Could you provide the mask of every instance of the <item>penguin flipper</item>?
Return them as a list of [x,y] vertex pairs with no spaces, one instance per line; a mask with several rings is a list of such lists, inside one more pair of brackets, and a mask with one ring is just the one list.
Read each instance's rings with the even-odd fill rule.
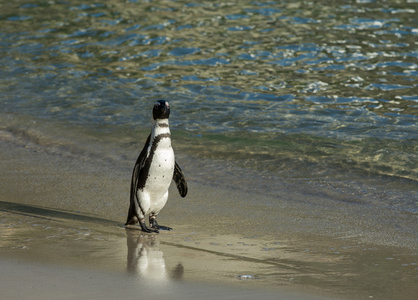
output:
[[187,194],[188,190],[187,183],[183,173],[176,161],[174,170],[173,179],[175,182],[180,195],[184,198]]

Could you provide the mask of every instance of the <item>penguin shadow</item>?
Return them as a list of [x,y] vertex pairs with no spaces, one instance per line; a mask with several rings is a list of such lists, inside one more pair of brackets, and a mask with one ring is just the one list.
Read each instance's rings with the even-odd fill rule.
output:
[[178,263],[171,271],[167,270],[163,252],[160,248],[158,239],[156,235],[145,234],[139,231],[130,230],[126,230],[127,236],[127,246],[128,250],[127,261],[127,273],[148,281],[161,283],[162,282],[167,282],[179,280],[183,279],[184,269],[182,264]]

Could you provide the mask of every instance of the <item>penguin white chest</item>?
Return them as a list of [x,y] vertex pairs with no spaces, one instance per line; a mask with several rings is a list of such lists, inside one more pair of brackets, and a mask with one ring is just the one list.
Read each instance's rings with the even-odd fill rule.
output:
[[145,188],[151,194],[152,200],[158,200],[167,192],[172,180],[174,171],[175,159],[173,150],[171,146],[171,142],[170,138],[164,138],[160,140],[153,154],[153,157],[151,162],[148,176]]

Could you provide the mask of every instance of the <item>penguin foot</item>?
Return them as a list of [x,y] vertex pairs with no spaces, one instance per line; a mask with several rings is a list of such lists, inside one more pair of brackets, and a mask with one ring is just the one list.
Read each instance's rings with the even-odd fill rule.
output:
[[169,231],[174,230],[170,227],[164,226],[158,224],[156,218],[156,216],[150,216],[149,221],[151,229],[152,228],[159,230],[165,230]]
[[139,223],[141,228],[143,232],[152,233],[159,233],[159,232],[158,228],[148,228],[145,223],[144,220],[140,220],[140,222]]

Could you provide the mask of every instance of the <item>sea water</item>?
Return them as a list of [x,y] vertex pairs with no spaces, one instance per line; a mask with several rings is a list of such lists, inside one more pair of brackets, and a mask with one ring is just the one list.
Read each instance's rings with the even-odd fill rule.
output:
[[192,180],[279,197],[283,190],[325,195],[334,203],[345,202],[398,212],[408,226],[399,228],[416,234],[418,163],[418,67],[416,1],[410,0],[401,3],[372,1],[244,1],[230,2],[208,1],[102,1],[0,1],[0,69],[1,139],[34,145],[44,151],[113,163],[117,167],[132,168],[149,132],[152,106],[157,99],[167,99],[171,107],[170,121],[174,145],[179,164]]

